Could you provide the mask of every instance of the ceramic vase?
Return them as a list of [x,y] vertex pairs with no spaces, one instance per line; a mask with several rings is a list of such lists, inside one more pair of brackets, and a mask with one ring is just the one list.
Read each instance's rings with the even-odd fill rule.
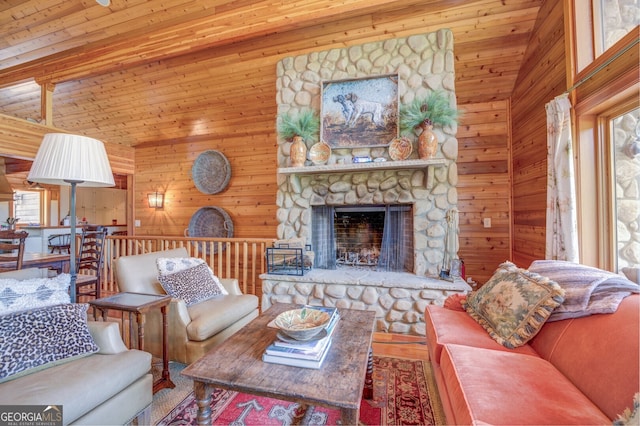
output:
[[292,167],[303,167],[306,160],[307,153],[307,149],[306,145],[303,140],[301,136],[293,136],[293,142],[290,148],[290,159]]
[[419,125],[422,131],[418,138],[418,153],[420,159],[431,159],[435,158],[437,151],[438,146],[438,142],[437,137],[433,131],[433,125],[424,122]]

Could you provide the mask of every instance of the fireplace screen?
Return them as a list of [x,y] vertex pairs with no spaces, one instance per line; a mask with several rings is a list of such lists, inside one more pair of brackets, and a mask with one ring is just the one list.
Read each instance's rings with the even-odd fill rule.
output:
[[396,271],[400,272],[413,270],[413,232],[411,206],[405,205],[375,205],[369,206],[314,207],[312,215],[312,243],[316,256],[316,267],[326,269],[335,269],[339,267],[351,267],[364,268],[382,271]]

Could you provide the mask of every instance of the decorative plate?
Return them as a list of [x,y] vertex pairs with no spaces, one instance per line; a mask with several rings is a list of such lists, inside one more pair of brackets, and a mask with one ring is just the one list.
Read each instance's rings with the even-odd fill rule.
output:
[[401,137],[393,140],[390,144],[388,150],[390,158],[395,161],[404,160],[410,156],[412,152],[412,144],[410,140],[406,137]]
[[330,157],[331,153],[331,149],[329,145],[324,142],[318,142],[311,147],[309,151],[309,158],[313,164],[318,165],[326,164]]
[[215,194],[224,190],[227,186],[231,176],[231,169],[229,161],[220,151],[210,150],[202,153],[197,157],[193,164],[192,171],[192,177],[197,189],[206,194]]

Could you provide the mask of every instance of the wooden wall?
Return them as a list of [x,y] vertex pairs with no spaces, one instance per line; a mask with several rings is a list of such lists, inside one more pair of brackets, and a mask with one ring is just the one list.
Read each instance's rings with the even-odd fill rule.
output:
[[[234,225],[234,238],[275,238],[277,225],[275,197],[276,191],[276,175],[275,134],[268,137],[258,135],[221,138],[194,142],[145,145],[136,148],[136,163],[134,200],[136,220],[140,220],[140,227],[135,229],[135,235],[149,235],[182,236],[188,227],[191,216],[200,208],[206,206],[222,207],[229,214]],[[199,154],[208,150],[217,150],[224,154],[230,162],[232,172],[230,181],[225,190],[213,195],[204,194],[196,188],[191,175],[193,163]],[[156,210],[148,207],[147,193],[157,191],[166,193],[164,208]]]
[[[117,78],[135,82],[146,74],[156,76],[159,93],[171,88],[170,80],[176,79],[179,91],[185,83],[169,70],[180,65],[177,61],[192,60],[194,72],[207,73],[206,101],[197,95],[192,99],[185,99],[183,111],[167,111],[169,119],[157,132],[167,137],[156,143],[146,143],[136,146],[136,168],[134,186],[135,219],[139,220],[141,226],[133,231],[138,235],[182,235],[194,213],[202,206],[218,206],[228,211],[234,223],[235,236],[243,238],[275,238],[277,226],[276,189],[276,144],[275,63],[284,56],[281,52],[299,53],[310,48],[288,38],[278,37],[279,44],[267,39],[259,46],[240,43],[231,47],[143,67],[129,69],[116,76],[99,77],[104,85],[115,85]],[[459,104],[464,111],[459,128],[460,218],[460,257],[465,260],[467,273],[480,283],[484,283],[492,274],[497,265],[510,257],[510,236],[508,151],[509,141],[509,104],[507,100],[491,102]],[[208,149],[218,149],[231,161],[232,175],[228,190],[216,195],[201,194],[195,187],[190,175],[191,166],[198,154]],[[185,139],[171,139],[176,127],[196,125],[179,118],[183,115],[188,116],[207,105],[226,105],[226,115],[218,117],[209,128],[210,136]],[[167,192],[167,201],[163,210],[147,208],[146,194],[157,190]],[[335,45],[330,26],[324,26],[323,41],[328,44],[315,47],[314,51],[323,51]],[[363,31],[360,38],[363,43],[377,39],[375,32]],[[486,217],[492,218],[492,228],[484,228],[481,221]],[[203,80],[194,74],[188,80]]]
[[[509,104],[507,100],[464,105],[457,136],[459,145],[458,162],[459,179],[458,184],[460,234],[459,239],[460,246],[459,257],[465,261],[466,274],[481,285],[489,279],[499,264],[510,258],[510,186],[509,161]],[[483,221],[486,217],[491,220],[491,227],[484,227]]]
[[540,11],[511,99],[512,156],[511,156],[513,179],[512,221],[513,225],[513,260],[518,266],[527,267],[533,260],[544,258],[545,251],[546,193],[547,152],[546,145],[546,117],[545,104],[565,91],[567,87],[565,67],[566,55],[563,16],[563,1],[545,1]]

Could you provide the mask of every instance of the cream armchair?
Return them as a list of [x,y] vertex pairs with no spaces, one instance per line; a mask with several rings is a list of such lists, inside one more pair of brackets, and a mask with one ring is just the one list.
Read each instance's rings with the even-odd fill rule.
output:
[[[190,364],[206,353],[209,349],[222,342],[259,315],[257,295],[243,295],[236,279],[220,279],[221,282],[229,294],[217,296],[188,307],[183,300],[174,298],[170,303],[167,316],[168,332],[168,355],[170,360]],[[155,252],[139,255],[120,257],[114,263],[116,278],[120,291],[125,292],[153,294],[166,294],[159,282],[156,260],[160,258],[189,257],[185,248],[179,248],[170,250]],[[159,358],[162,354],[162,319],[159,311],[152,311],[146,315],[144,331],[145,349]]]

